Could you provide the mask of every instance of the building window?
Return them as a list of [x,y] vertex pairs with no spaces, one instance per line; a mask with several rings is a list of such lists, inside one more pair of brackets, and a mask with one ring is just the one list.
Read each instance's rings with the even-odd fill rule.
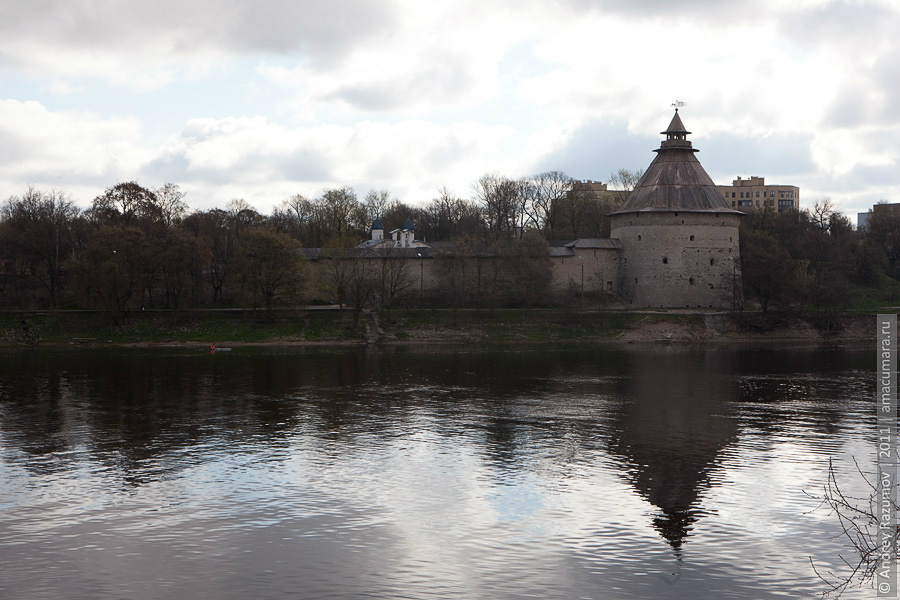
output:
[[744,198],[744,192],[740,192],[739,196],[740,198]]
[[733,201],[732,202],[732,206],[734,207],[736,203]]
[[760,192],[757,190],[755,193],[755,195],[757,198],[760,197]]
[[736,196],[735,192],[732,192],[731,197],[733,198],[737,197]]
[[784,198],[784,192],[782,191],[779,192],[779,197],[782,198]]
[[773,191],[770,192],[770,197],[773,198],[775,197],[775,192]]

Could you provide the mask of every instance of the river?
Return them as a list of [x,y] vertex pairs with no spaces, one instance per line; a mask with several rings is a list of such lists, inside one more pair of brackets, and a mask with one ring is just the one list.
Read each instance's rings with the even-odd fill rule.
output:
[[[874,350],[866,348],[631,346],[462,348],[433,346],[236,348],[212,355],[205,349],[0,350],[0,599],[174,598],[566,598],[811,598],[828,588],[813,571],[846,573],[839,556],[853,557],[835,516],[819,505],[830,463],[844,492],[862,497],[869,491],[855,464],[868,473],[874,462]],[[872,598],[871,588],[853,589],[844,598]]]

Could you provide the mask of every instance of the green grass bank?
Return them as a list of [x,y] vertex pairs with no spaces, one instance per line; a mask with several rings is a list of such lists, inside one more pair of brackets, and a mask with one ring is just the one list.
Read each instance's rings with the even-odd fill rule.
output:
[[170,345],[293,344],[435,343],[466,344],[603,342],[692,342],[742,340],[863,340],[875,338],[875,317],[871,315],[850,315],[820,319],[741,313],[662,311],[581,311],[569,309],[501,310],[396,310],[386,314],[363,314],[355,326],[351,311],[282,311],[269,315],[261,311],[243,310],[182,311],[176,316],[166,311],[145,311],[115,317],[104,312],[54,311],[0,313],[0,346]]

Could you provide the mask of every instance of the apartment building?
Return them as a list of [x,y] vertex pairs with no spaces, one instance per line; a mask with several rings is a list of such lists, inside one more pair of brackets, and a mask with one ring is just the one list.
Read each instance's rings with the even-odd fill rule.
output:
[[748,179],[742,179],[739,175],[733,182],[731,186],[717,186],[724,199],[728,201],[734,209],[745,212],[752,210],[767,208],[780,211],[795,209],[799,209],[799,188],[795,186],[779,185],[766,185],[764,177],[753,176]]

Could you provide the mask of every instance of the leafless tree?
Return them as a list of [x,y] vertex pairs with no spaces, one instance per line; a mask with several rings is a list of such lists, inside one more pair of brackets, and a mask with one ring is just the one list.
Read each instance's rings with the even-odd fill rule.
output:
[[497,173],[489,173],[482,176],[473,186],[475,199],[481,208],[486,229],[491,238],[496,240],[513,238],[521,235],[521,226],[524,214],[519,182],[508,178]]
[[615,173],[611,174],[609,184],[617,193],[617,202],[618,206],[622,205],[630,192],[637,186],[644,173],[643,169],[632,170],[624,169],[620,169]]
[[382,311],[389,311],[398,297],[412,286],[413,281],[410,275],[411,268],[409,262],[405,258],[403,249],[394,247],[379,247],[370,250],[372,256],[369,260],[375,263],[376,291],[379,297]]
[[[831,571],[821,572],[810,556],[810,562],[816,574],[828,587],[824,595],[833,594],[838,598],[848,589],[854,586],[862,586],[874,580],[876,572],[882,561],[880,537],[881,523],[877,516],[876,505],[884,499],[882,493],[857,464],[857,471],[871,490],[867,497],[856,497],[845,494],[838,484],[832,463],[829,459],[828,478],[823,490],[823,496],[817,497],[821,502],[821,506],[826,507],[835,515],[842,529],[844,538],[852,550],[851,557],[839,557],[849,570],[847,574],[837,574]],[[890,548],[896,548],[900,539],[900,527],[895,525],[893,531],[887,531],[891,539]],[[900,509],[895,500],[887,509],[896,514]]]
[[534,227],[546,237],[558,225],[559,215],[565,198],[573,192],[573,179],[564,173],[557,171],[549,171],[535,175],[529,180],[529,184],[525,189],[525,197],[524,209]]
[[392,200],[391,194],[388,190],[382,189],[378,190],[372,189],[365,195],[364,203],[367,221],[371,224],[375,219],[383,217],[387,208],[390,204]]
[[167,229],[180,222],[188,212],[188,206],[184,199],[186,194],[180,190],[179,186],[173,183],[167,183],[154,192],[160,215]]
[[42,192],[30,186],[21,197],[11,197],[0,210],[0,219],[4,224],[4,238],[9,244],[11,258],[19,264],[20,272],[29,272],[44,286],[49,294],[50,305],[55,308],[60,281],[62,262],[74,252],[76,241],[72,226],[79,211],[68,195],[59,190]]

